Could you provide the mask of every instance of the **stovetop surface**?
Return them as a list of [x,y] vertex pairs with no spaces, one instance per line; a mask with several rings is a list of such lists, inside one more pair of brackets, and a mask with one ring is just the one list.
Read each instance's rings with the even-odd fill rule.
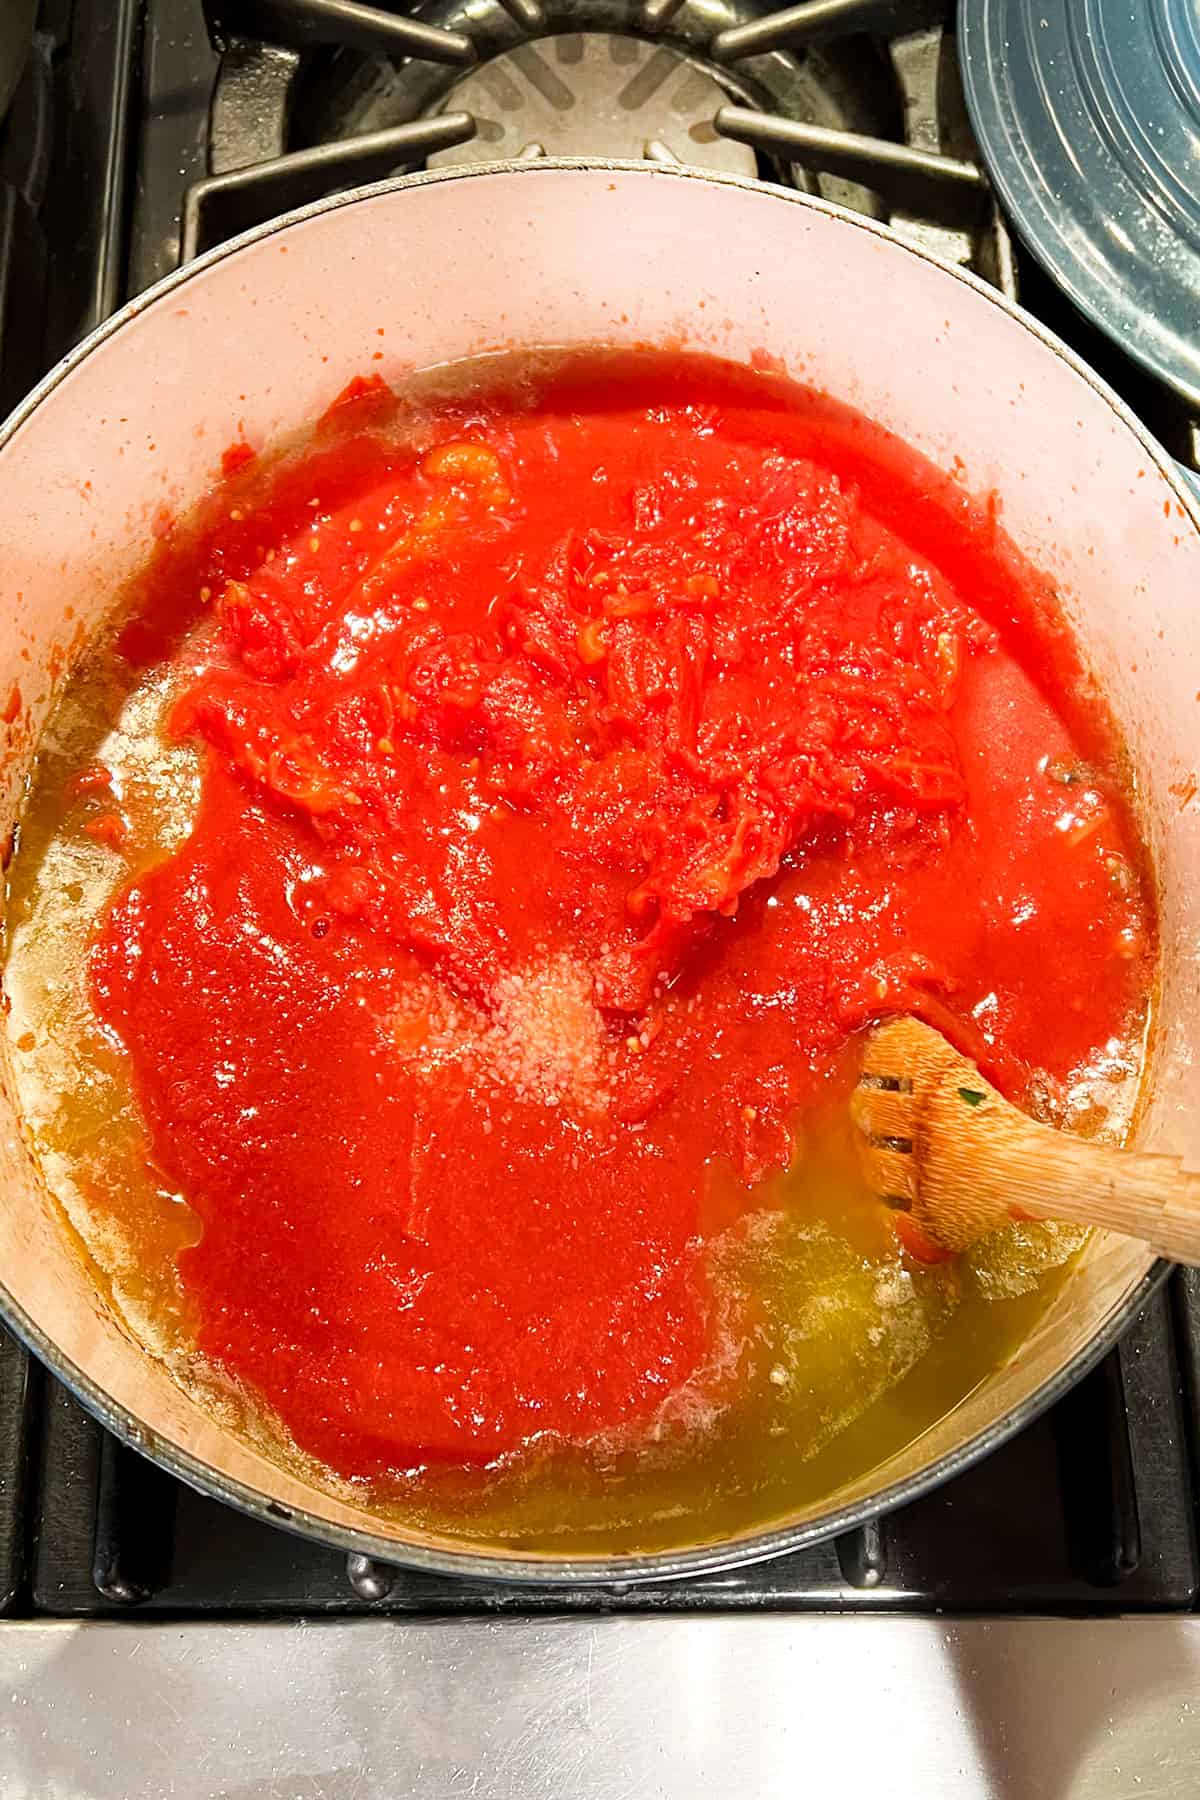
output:
[[[415,1615],[738,1610],[1084,1614],[1194,1610],[1200,1590],[1196,1503],[1200,1474],[1200,1276],[1178,1272],[1155,1295],[1118,1348],[1050,1412],[973,1470],[875,1524],[812,1549],[733,1572],[677,1582],[581,1589],[470,1582],[368,1563],[280,1532],[195,1493],[117,1443],[11,1339],[0,1333],[0,1615],[10,1618],[253,1618],[380,1613]],[[0,140],[0,410],[8,410],[55,358],[116,306],[195,252],[251,223],[345,185],[449,154],[536,154],[576,145],[503,142],[483,130],[487,87],[453,61],[397,64],[378,55],[378,35],[327,43],[329,7],[307,0],[227,0],[205,12],[200,0],[43,0],[34,52]],[[855,8],[862,30],[800,50],[736,38],[761,22],[741,1],[687,0],[671,29],[661,83],[674,96],[665,113],[638,113],[631,153],[675,160],[717,85],[729,102],[728,137],[755,169],[887,217],[898,229],[1015,292],[1096,365],[1177,455],[1193,450],[1189,410],[1082,323],[1014,247],[987,187],[970,175],[971,154],[944,7],[921,0]],[[589,39],[577,55],[554,12],[555,37],[524,55],[539,0],[474,9],[515,67],[500,69],[532,131],[544,130],[546,85],[590,68],[579,106],[609,105],[623,57],[652,101],[644,43],[656,0],[633,17],[620,0],[573,0]],[[698,22],[733,39],[729,64],[700,56]],[[463,19],[449,3],[428,15],[453,40]],[[619,48],[637,29],[643,49]]]

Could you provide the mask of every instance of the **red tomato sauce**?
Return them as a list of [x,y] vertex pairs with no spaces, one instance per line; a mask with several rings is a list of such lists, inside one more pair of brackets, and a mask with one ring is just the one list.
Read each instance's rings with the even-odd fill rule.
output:
[[744,1196],[798,1153],[806,1120],[846,1078],[846,1042],[878,1015],[913,1010],[943,1028],[1011,1094],[1059,1093],[1110,1044],[1138,1030],[1154,957],[1152,916],[1103,713],[1087,699],[1049,586],[1008,549],[991,511],[877,427],[820,396],[702,360],[647,355],[563,363],[522,393],[482,390],[419,411],[359,383],[300,454],[263,467],[239,452],[231,481],[156,553],[122,644],[131,661],[178,656],[189,670],[172,728],[206,748],[200,813],[186,845],[126,886],[99,926],[90,964],[95,1006],[126,1044],[153,1154],[199,1215],[203,1236],[179,1259],[208,1357],[269,1401],[301,1446],[344,1474],[371,1477],[436,1461],[482,1463],[538,1438],[643,1431],[685,1382],[707,1382],[716,1309],[704,1253],[717,1188]]

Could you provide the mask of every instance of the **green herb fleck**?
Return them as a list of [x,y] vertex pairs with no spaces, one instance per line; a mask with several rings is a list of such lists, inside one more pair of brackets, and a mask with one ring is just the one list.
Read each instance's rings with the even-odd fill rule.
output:
[[986,1097],[983,1092],[966,1088],[959,1088],[957,1091],[960,1098],[969,1106],[973,1108],[982,1104]]

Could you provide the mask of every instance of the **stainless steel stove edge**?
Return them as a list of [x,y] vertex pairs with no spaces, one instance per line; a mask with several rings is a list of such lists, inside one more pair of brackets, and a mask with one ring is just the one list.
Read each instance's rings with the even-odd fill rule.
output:
[[331,1800],[689,1800],[710,1796],[764,1800],[832,1792],[858,1800],[1190,1800],[1200,1786],[1200,1618],[1158,1615],[1105,1621],[758,1615],[651,1618],[412,1620],[261,1624],[8,1622],[0,1636],[0,1791],[10,1800]]

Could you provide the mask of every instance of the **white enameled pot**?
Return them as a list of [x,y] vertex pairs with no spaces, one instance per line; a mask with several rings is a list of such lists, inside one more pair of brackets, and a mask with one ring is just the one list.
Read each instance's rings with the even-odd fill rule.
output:
[[[56,368],[0,434],[0,697],[17,685],[24,709],[3,731],[3,830],[18,807],[40,726],[62,679],[63,659],[102,618],[118,583],[144,559],[159,509],[187,507],[212,482],[219,450],[242,432],[260,444],[303,428],[357,372],[400,379],[405,371],[504,346],[681,343],[745,361],[758,354],[860,408],[976,489],[995,491],[1007,532],[1057,583],[1088,663],[1107,694],[1127,739],[1161,892],[1163,966],[1138,1143],[1200,1161],[1200,811],[1187,799],[1200,755],[1200,661],[1195,646],[1200,547],[1193,499],[1175,468],[1108,388],[1054,338],[983,284],[905,245],[878,225],[791,191],[657,166],[533,163],[410,178],[341,196],[233,241],[132,303]],[[7,1070],[0,1105],[0,1311],[106,1424],[196,1486],[286,1525],[372,1556],[473,1574],[594,1580],[694,1572],[770,1555],[844,1528],[962,1467],[1022,1424],[1095,1361],[1147,1295],[1156,1275],[1146,1251],[1116,1238],[1093,1241],[1040,1326],[1017,1354],[913,1446],[849,1486],[751,1536],[660,1555],[585,1561],[523,1555],[407,1530],[305,1484],[201,1411],[104,1305],[59,1223],[25,1145]]]

